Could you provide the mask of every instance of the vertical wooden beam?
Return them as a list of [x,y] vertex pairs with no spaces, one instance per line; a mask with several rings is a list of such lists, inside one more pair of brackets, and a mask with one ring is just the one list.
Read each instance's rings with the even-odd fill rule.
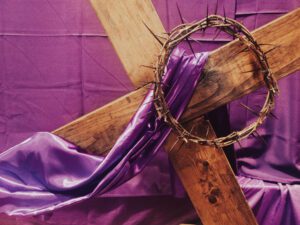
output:
[[110,39],[112,44],[122,63],[130,79],[131,79],[135,86],[139,86],[145,82],[154,80],[152,71],[145,67],[150,65],[154,62],[161,47],[160,43],[154,39],[152,34],[149,31],[149,29],[159,36],[164,36],[165,31],[161,21],[151,1],[147,0],[90,0],[104,28]]
[[[167,141],[165,147],[174,167],[182,182],[193,204],[196,211],[204,225],[217,225],[221,224],[240,225],[247,225],[256,224],[255,218],[247,204],[237,181],[222,149],[210,146],[206,146],[193,143],[186,143],[177,139],[176,135],[172,132]],[[216,136],[209,122],[202,119],[197,119],[187,124],[187,128],[191,130],[196,134],[203,137],[212,138]]]

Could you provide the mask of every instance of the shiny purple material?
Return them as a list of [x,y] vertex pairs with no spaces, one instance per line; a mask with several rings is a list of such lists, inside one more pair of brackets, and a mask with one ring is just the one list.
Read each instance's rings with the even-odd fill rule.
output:
[[[238,159],[239,175],[272,182],[291,184],[296,183],[300,184],[300,122],[300,97],[299,93],[300,85],[299,71],[295,75],[279,81],[280,94],[276,99],[276,106],[272,113],[278,118],[269,117],[263,126],[258,129],[258,132],[264,140],[252,136],[241,142],[242,147],[236,146]],[[239,103],[243,103],[256,110],[263,103],[266,93],[266,89],[261,89],[256,92],[238,101],[231,104],[231,112],[232,129],[239,129],[243,126],[245,126],[255,119],[255,115],[244,109],[240,109]],[[239,109],[241,113],[233,113]]]
[[264,181],[260,179],[256,179],[245,177],[239,176],[237,178],[240,185],[248,201],[248,203],[252,209],[260,225],[296,225],[300,224],[299,204],[300,200],[300,184],[288,184],[272,182]]
[[[35,215],[51,211],[83,200],[95,195],[100,195],[112,190],[125,182],[141,171],[159,149],[171,131],[170,127],[161,119],[157,117],[153,102],[153,90],[150,90],[136,113],[123,133],[119,138],[107,156],[103,158],[80,153],[77,147],[50,133],[38,133],[32,137],[4,152],[0,156],[0,212],[4,212],[10,215]],[[178,119],[187,105],[200,78],[201,73],[209,53],[198,53],[194,55],[187,55],[183,49],[176,48],[173,52],[169,60],[163,80],[163,88],[166,95],[166,101],[173,116]]]
[[[133,88],[119,60],[93,10],[88,0],[0,0],[0,147],[3,151],[17,144],[39,131],[51,131],[129,92]],[[238,179],[260,224],[265,225],[300,225],[299,154],[300,139],[299,132],[300,73],[297,72],[279,82],[281,92],[277,100],[275,111],[278,120],[271,118],[259,130],[267,142],[267,146],[259,140],[250,138],[242,143],[243,149],[235,145],[239,170]],[[193,223],[198,218],[168,161],[167,154],[163,151],[159,151],[141,173],[119,187],[103,195],[94,197],[41,216],[24,218],[0,215],[0,224],[26,224],[77,225],[96,224],[115,225],[124,224],[129,225],[144,224],[151,225]],[[206,16],[208,7],[209,15],[216,12],[222,15],[225,8],[226,16],[242,21],[251,31],[300,6],[300,0],[208,0],[152,0],[166,29],[169,30],[181,23],[176,4],[177,2],[186,21],[193,21]],[[252,119],[252,115],[239,105],[241,101],[255,107],[255,101],[263,101],[264,96],[257,93],[232,103],[228,107],[232,129],[239,129]],[[196,35],[195,39],[202,43],[191,42],[196,52],[211,51],[231,40],[228,36],[221,34],[217,36],[213,30],[207,30],[204,35]],[[218,114],[219,128],[225,128],[226,112]],[[263,181],[275,179],[273,182]]]

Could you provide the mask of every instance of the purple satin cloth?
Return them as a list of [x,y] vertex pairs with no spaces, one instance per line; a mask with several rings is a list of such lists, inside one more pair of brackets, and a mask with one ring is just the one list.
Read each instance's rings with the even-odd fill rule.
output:
[[[42,132],[36,134],[30,138],[4,152],[0,156],[0,212],[4,212],[10,215],[34,215],[51,211],[83,200],[95,195],[101,195],[119,186],[140,172],[151,159],[161,146],[171,130],[169,126],[157,117],[153,102],[153,91],[150,90],[136,113],[123,133],[119,138],[107,156],[103,158],[84,154],[79,152],[77,147],[50,133]],[[178,119],[187,105],[200,78],[201,72],[208,56],[207,52],[194,55],[187,55],[184,50],[177,48],[173,52],[168,63],[164,77],[163,84],[166,100],[173,115]]]
[[[257,130],[264,141],[258,138],[252,136],[240,142],[242,147],[235,145],[238,159],[239,175],[272,182],[291,184],[300,184],[300,122],[300,118],[299,114],[300,108],[300,97],[299,93],[300,83],[300,71],[289,77],[279,81],[280,94],[276,99],[275,108],[272,113],[278,118],[269,117],[263,125]],[[240,109],[240,103],[246,104],[253,109],[256,110],[263,104],[266,93],[266,89],[260,89],[254,93],[239,100],[231,104],[231,112],[232,130],[240,129],[256,119],[256,116],[244,109]],[[236,112],[239,108],[240,112]]]
[[256,216],[258,223],[262,225],[296,225],[300,224],[299,206],[300,198],[300,184],[289,184],[270,182],[264,181],[260,179],[256,179],[245,177],[239,176],[237,178],[240,185],[248,201],[248,203],[251,208]]
[[[93,9],[88,0],[61,0],[57,1],[43,0],[0,0],[0,147],[1,151],[8,149],[26,139],[36,132],[53,130],[129,92],[133,88]],[[299,90],[300,76],[299,72],[279,81],[280,92],[274,113],[279,119],[269,118],[262,126],[259,131],[268,144],[263,143],[258,139],[251,138],[242,142],[243,149],[236,145],[239,174],[238,180],[260,224],[265,225],[300,225],[300,186],[296,184],[299,180],[299,145],[300,141],[299,116],[300,94]],[[0,224],[29,225],[33,224],[70,225],[103,224],[108,225],[125,224],[130,225],[145,224],[152,225],[189,223],[194,224],[197,216],[191,204],[171,169],[165,152],[159,151],[141,173],[119,187],[103,195],[94,197],[38,217],[19,217],[0,214]],[[251,30],[255,29],[300,6],[300,0],[240,0],[212,1],[152,0],[167,31],[182,23],[176,6],[177,2],[186,21],[194,21],[204,17],[208,14],[223,14],[225,8],[226,16],[242,21],[245,26]],[[232,103],[228,106],[232,130],[240,129],[253,119],[252,114],[239,105],[240,101],[256,109],[256,102],[263,102],[264,94],[254,94]],[[232,40],[225,34],[216,35],[215,30],[207,30],[204,35],[197,35],[195,39],[201,41],[200,45],[192,42],[195,52],[211,51]],[[218,115],[219,128],[227,127],[222,110]]]

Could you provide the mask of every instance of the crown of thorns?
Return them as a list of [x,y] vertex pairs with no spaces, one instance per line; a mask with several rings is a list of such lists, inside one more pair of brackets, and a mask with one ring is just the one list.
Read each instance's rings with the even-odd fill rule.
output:
[[[247,28],[240,23],[232,19],[223,17],[218,15],[211,15],[200,21],[186,24],[182,24],[173,29],[164,43],[156,64],[155,74],[154,98],[157,100],[154,103],[158,115],[163,118],[178,135],[182,139],[186,142],[192,142],[201,144],[212,145],[219,147],[225,147],[251,135],[263,122],[270,113],[274,106],[274,98],[278,91],[277,83],[272,74],[265,54]],[[173,117],[168,108],[165,98],[162,86],[162,81],[164,74],[164,69],[173,50],[179,43],[186,39],[195,32],[204,30],[207,28],[213,28],[213,27],[221,30],[238,39],[247,47],[257,60],[262,72],[265,84],[268,90],[264,104],[259,113],[257,120],[241,130],[233,132],[227,136],[212,139],[208,139],[194,135],[188,131]]]

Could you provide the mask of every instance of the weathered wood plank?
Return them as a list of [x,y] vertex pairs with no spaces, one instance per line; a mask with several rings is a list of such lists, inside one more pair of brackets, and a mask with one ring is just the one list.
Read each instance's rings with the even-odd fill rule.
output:
[[128,75],[136,86],[139,86],[147,81],[153,81],[153,75],[152,71],[140,65],[148,65],[147,62],[154,62],[157,55],[160,50],[161,46],[158,41],[153,41],[153,37],[147,28],[146,25],[154,32],[163,36],[164,28],[158,15],[151,1],[129,0],[131,1],[101,0],[90,0],[93,6],[115,49]]
[[[251,55],[247,52],[241,52],[243,47],[238,41],[234,41],[212,52],[205,68],[212,73],[203,81],[199,84],[191,102],[183,117],[186,119],[191,119],[196,117],[204,112],[208,112],[217,107],[225,104],[257,89],[262,85],[262,76],[257,67]],[[300,8],[288,14],[287,14],[256,30],[253,33],[259,44],[268,44],[261,47],[266,52],[276,47],[274,50],[269,52],[267,56],[270,66],[277,80],[281,79],[291,73],[300,69]],[[248,71],[258,71],[256,72],[246,72]]]
[[85,115],[62,127],[52,132],[81,147],[92,154],[101,154],[110,150],[112,146],[123,131],[136,111],[147,91],[146,89],[142,89],[128,94],[90,113]]
[[[255,70],[253,59],[246,53],[240,53],[243,48],[238,41],[234,41],[218,49],[211,53],[205,69],[215,71],[202,80],[197,89],[183,117],[183,120],[189,120],[227,103],[235,99],[256,89],[262,85],[261,75],[251,72],[245,73],[245,71]],[[54,131],[54,133],[90,151],[101,153],[109,150],[121,133],[140,104],[146,91],[145,89],[139,89],[128,94],[103,107],[92,112]],[[266,44],[263,48],[265,51],[278,45],[278,48],[268,53],[268,57],[272,71],[277,79],[284,77],[300,68],[300,9],[297,9],[253,32],[259,43]],[[158,31],[153,25],[151,25],[151,29]],[[285,26],[288,22],[289,26]]]
[[[203,213],[208,209],[228,219],[221,219],[218,224],[234,224],[245,225],[256,224],[254,216],[249,208],[230,167],[223,152],[210,147],[197,146],[197,150],[187,152],[187,160],[180,161],[181,157],[185,158],[186,150],[195,150],[187,147],[196,147],[185,145],[182,151],[173,151],[169,153],[176,169],[180,176],[191,197],[193,203],[204,224],[215,224],[215,215],[208,213]],[[116,49],[125,68],[130,68],[129,74],[132,81],[137,85],[139,81],[144,79],[147,74],[135,72],[140,67],[140,63],[152,63],[154,60],[153,56],[160,50],[155,45],[156,41],[152,37],[148,39],[143,37],[140,39],[128,32],[129,31],[137,34],[145,29],[144,25],[139,21],[147,16],[154,27],[158,24],[157,28],[160,32],[164,32],[159,19],[154,11],[150,0],[138,1],[140,0],[129,0],[120,2],[119,0],[93,0],[94,6],[100,12],[98,14],[109,34],[111,40]],[[185,163],[194,163],[189,159],[196,159],[204,161],[208,163],[215,163],[213,171],[209,165],[208,171],[211,176],[202,175],[208,178],[201,183],[191,183],[189,178],[192,173],[194,181],[203,178],[193,174],[202,174],[198,167],[186,167],[191,169],[185,171]],[[118,113],[113,116],[120,116],[119,120],[124,116],[123,110],[127,113],[134,113],[126,109],[128,104],[131,104],[132,98],[123,97],[119,106]],[[135,58],[139,56],[141,47],[146,52],[150,49],[151,54],[145,55],[142,62]],[[112,119],[112,113],[106,122],[109,131],[116,132],[110,122],[109,118]],[[167,139],[169,144],[176,142],[176,136],[173,135]],[[81,121],[94,121],[98,119],[87,116]],[[205,191],[213,192],[214,196],[205,196]],[[103,126],[103,118],[105,114],[97,121]],[[202,151],[207,153],[207,155],[201,155],[198,151]],[[80,127],[90,131],[91,127]],[[224,176],[224,180],[215,178],[220,176]],[[115,103],[111,103],[108,107],[113,107]],[[126,44],[124,45],[123,40],[127,40]],[[139,11],[139,13],[134,13],[131,11]],[[133,61],[129,62],[132,59],[127,56],[133,57]],[[216,163],[224,161],[224,164]],[[212,131],[211,136],[215,136]],[[229,217],[233,217],[230,222]],[[199,193],[200,198],[196,197]],[[108,109],[107,113],[112,109]],[[165,149],[169,149],[168,145]],[[205,131],[207,126],[204,126]],[[204,125],[200,123],[199,126]],[[97,136],[95,138],[97,143]],[[228,192],[231,190],[235,192]]]
[[[208,150],[207,155],[208,159],[198,157],[197,152],[192,152],[190,151],[187,160],[180,161],[180,157],[185,157],[185,151],[181,151],[177,153],[177,151],[173,151],[170,155],[174,165],[190,195],[193,203],[204,224],[215,224],[215,217],[208,213],[204,214],[205,210],[202,209],[215,209],[211,211],[214,213],[222,214],[225,219],[220,219],[218,224],[229,223],[228,218],[233,217],[231,220],[231,224],[255,224],[255,219],[245,200],[232,172],[224,154],[222,150],[218,150],[219,155],[215,153],[215,149],[210,147],[197,146],[197,150],[205,150],[201,148]],[[227,193],[223,186],[227,184],[228,189],[234,190],[234,197],[219,199],[219,196],[213,197],[219,200],[218,204],[207,202],[206,196],[203,198],[197,198],[198,194],[203,197],[203,193],[198,191],[203,187],[203,183],[201,184],[196,183],[192,185],[189,181],[190,174],[185,173],[180,169],[185,165],[181,162],[187,162],[194,163],[188,159],[195,159],[211,161],[213,157],[218,157],[219,161],[225,161],[225,164],[220,165],[216,164],[216,170],[211,172],[214,177],[218,176],[218,171],[220,168],[222,174],[220,175],[227,178],[225,181],[221,180],[214,181],[213,177],[209,177],[203,182],[210,187],[208,191],[219,190],[222,196],[226,196],[233,195]],[[131,24],[121,23],[115,26],[108,26],[111,24],[106,21],[115,18],[125,14],[123,8],[118,6],[115,10],[108,11],[111,13],[109,17],[104,13],[100,13],[100,18],[107,31],[112,42],[116,48],[117,52],[125,50],[117,48],[124,48],[124,43],[120,40],[116,30],[120,27],[134,27],[135,31],[144,29],[144,24],[138,24],[141,26],[137,28],[137,20],[126,21]],[[118,54],[126,69],[127,57],[128,53],[132,53],[137,49],[139,53],[140,48],[136,44],[140,42],[141,45],[146,52],[150,49],[153,55],[159,51],[153,43],[157,43],[152,37],[148,40],[141,39],[137,40],[135,36],[131,36],[127,40],[133,40],[134,44],[129,50],[125,48],[127,52],[126,56]],[[146,75],[142,73],[135,73],[129,76],[135,85],[137,82]],[[140,61],[134,59],[139,55],[135,55],[130,65],[132,69],[139,68]],[[144,63],[151,63],[154,61],[152,54],[147,57],[143,58]],[[202,172],[200,169],[193,166],[189,172],[198,174]],[[176,143],[176,136],[174,134],[168,139],[170,144]],[[142,12],[149,11],[153,8],[146,4],[145,4],[146,9]],[[101,6],[106,4],[105,2],[97,1]],[[121,33],[128,37],[126,29]],[[136,5],[131,5],[131,10],[135,10]],[[227,207],[237,204],[241,207]],[[198,176],[193,176],[194,181],[198,179]],[[195,149],[186,149],[189,145],[185,147],[185,150],[193,150]],[[128,45],[131,45],[132,41],[129,41]],[[157,20],[156,13],[152,13],[156,16],[155,20]],[[100,9],[101,12],[105,7],[105,6]],[[213,182],[216,187],[211,186]],[[220,186],[223,188],[218,189],[216,188]],[[210,136],[214,136],[213,131]],[[211,200],[211,195],[207,197]],[[205,125],[203,129],[207,129]],[[167,145],[165,149],[169,149]],[[226,183],[229,179],[230,183]],[[220,207],[216,207],[216,205],[220,205]],[[199,126],[204,125],[200,123]],[[125,0],[121,3],[124,4]],[[160,27],[159,29],[164,29]]]
[[[167,140],[166,147],[169,157],[187,192],[202,223],[212,225],[226,224],[235,225],[245,225],[256,224],[256,221],[244,197],[237,181],[234,176],[226,157],[222,149],[218,149],[214,147],[201,145],[193,143],[186,144],[182,141],[177,141],[177,137],[173,132]],[[192,129],[194,133],[203,137],[213,138],[215,135],[212,128],[207,121],[201,119],[197,119],[188,123],[187,128]]]

